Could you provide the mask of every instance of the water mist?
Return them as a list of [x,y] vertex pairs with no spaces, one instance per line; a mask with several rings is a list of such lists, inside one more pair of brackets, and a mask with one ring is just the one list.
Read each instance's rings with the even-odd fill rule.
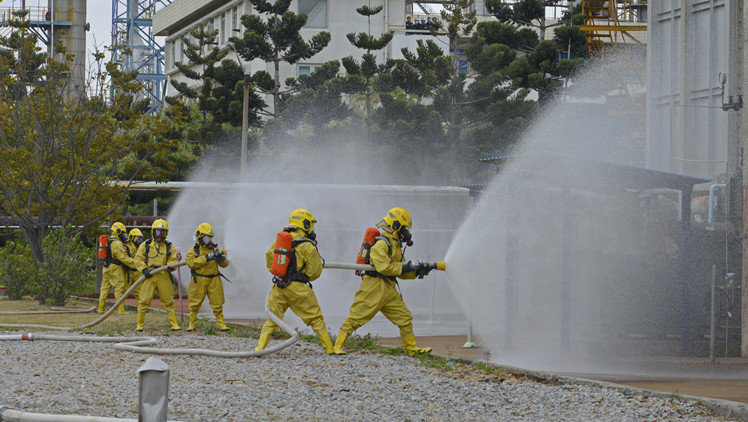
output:
[[[414,245],[406,250],[406,259],[441,260],[458,225],[472,202],[467,189],[445,186],[406,186],[408,178],[374,151],[357,146],[353,148],[316,148],[310,151],[289,150],[271,157],[260,157],[249,164],[247,174],[243,177],[226,176],[220,176],[227,166],[216,164],[206,165],[191,176],[193,186],[181,192],[167,218],[170,228],[169,237],[184,253],[195,243],[191,236],[202,221],[212,223],[218,244],[228,249],[230,266],[222,271],[232,282],[224,282],[226,301],[224,312],[226,318],[264,318],[263,302],[272,278],[265,264],[265,254],[276,235],[287,224],[291,210],[304,207],[315,216],[319,250],[323,259],[333,262],[354,263],[366,228],[375,225],[391,207],[406,207],[414,221]],[[419,335],[466,332],[466,321],[441,271],[435,271],[425,279],[404,281],[400,285],[403,297],[414,315],[414,328]],[[313,285],[329,331],[335,335],[348,312],[361,281],[351,270],[327,269]],[[398,329],[379,314],[373,321],[356,331],[359,335],[399,336]],[[283,319],[302,332],[312,332],[289,310]],[[206,300],[201,315],[213,317]],[[182,278],[186,286],[189,276],[183,270]],[[394,181],[398,184],[375,184]]]
[[623,110],[615,98],[630,98],[601,83],[599,68],[578,80],[577,88],[544,113],[520,145],[503,163],[498,173],[457,232],[447,254],[447,278],[482,347],[488,348],[492,361],[531,369],[589,373],[651,371],[642,364],[642,356],[657,356],[677,342],[680,321],[678,249],[679,230],[677,192],[664,190],[656,192],[658,219],[646,219],[642,203],[652,192],[594,183],[610,177],[603,162],[626,166],[642,166],[643,152],[644,105],[635,94],[633,107]]

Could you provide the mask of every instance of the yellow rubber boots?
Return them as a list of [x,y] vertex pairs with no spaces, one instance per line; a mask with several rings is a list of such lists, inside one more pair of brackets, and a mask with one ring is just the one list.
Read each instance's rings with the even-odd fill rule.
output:
[[220,315],[215,315],[217,324],[220,331],[228,331],[229,329],[226,325],[222,314],[218,314]]
[[418,348],[415,337],[412,332],[401,337],[402,343],[403,343],[403,347],[409,356],[413,356],[415,354],[421,354],[430,353],[432,349],[430,347],[424,348]]
[[188,328],[185,330],[190,331],[194,331],[197,319],[197,314],[191,314]]
[[143,327],[145,318],[145,313],[138,313],[137,318],[137,324],[136,331],[143,331]]
[[175,312],[171,311],[173,312],[168,312],[169,319],[172,327],[172,331],[176,331],[181,330],[181,327],[178,325],[176,317]]
[[265,348],[269,342],[270,338],[270,335],[262,334],[261,334],[258,341],[258,344],[255,349],[257,351],[265,349]]
[[350,334],[343,331],[340,331],[337,338],[334,346],[333,347],[333,352],[334,354],[339,355],[346,354],[346,352],[342,349],[346,340]]
[[323,347],[326,354],[333,354],[334,352],[333,344],[332,343],[328,332],[320,330],[316,332],[317,335]]

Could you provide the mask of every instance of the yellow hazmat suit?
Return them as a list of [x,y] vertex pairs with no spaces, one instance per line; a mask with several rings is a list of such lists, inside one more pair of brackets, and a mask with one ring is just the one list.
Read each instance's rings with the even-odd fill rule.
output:
[[[300,317],[307,326],[311,326],[318,337],[326,353],[330,354],[334,351],[317,298],[310,284],[303,282],[291,282],[285,289],[273,284],[269,300],[269,310],[282,319],[289,306],[296,315]],[[310,242],[298,243],[294,248],[296,259],[296,269],[301,269],[310,282],[318,279],[322,272],[323,266],[322,260],[314,243]],[[269,319],[263,325],[256,350],[261,350],[266,347],[273,333],[279,326]],[[304,238],[309,234],[302,228],[292,228],[293,241]],[[266,253],[266,262],[269,270],[272,266],[275,241]],[[310,234],[313,230],[313,225],[308,229]]]
[[190,317],[188,331],[194,330],[198,312],[207,294],[210,306],[213,310],[220,331],[228,330],[223,317],[223,307],[225,300],[223,286],[218,267],[224,268],[229,265],[228,259],[221,258],[219,263],[213,256],[223,256],[222,251],[217,245],[212,249],[202,244],[190,248],[186,256],[186,262],[191,271],[191,278],[188,290]]
[[[173,330],[180,330],[176,317],[173,297],[174,293],[170,273],[165,270],[143,281],[141,285],[138,302],[138,317],[136,330],[142,331],[146,312],[151,303],[157,290],[162,304],[166,310]],[[135,259],[141,272],[164,266],[179,263],[176,248],[163,238],[161,241],[147,240],[139,246]]]
[[[137,265],[131,254],[129,245],[122,243],[117,237],[110,237],[109,242],[111,254],[107,260],[109,263],[103,268],[102,275],[102,280],[98,308],[98,313],[104,313],[105,303],[111,289],[114,289],[115,300],[118,301],[125,292],[127,288],[130,269],[136,269]],[[118,308],[118,314],[126,314],[124,302]]]
[[429,353],[431,348],[421,348],[417,346],[412,324],[412,315],[403,300],[397,289],[395,277],[403,279],[416,279],[416,272],[412,271],[403,273],[403,264],[402,243],[397,234],[383,221],[377,225],[381,232],[381,236],[388,240],[380,239],[375,242],[370,251],[370,264],[374,266],[379,275],[365,274],[360,287],[356,294],[348,316],[341,326],[334,348],[334,353],[339,354],[345,353],[342,348],[346,340],[354,331],[368,322],[379,312],[393,323],[399,327],[401,339],[405,350],[409,356],[418,353]]
[[[137,228],[133,228],[128,234],[128,245],[127,251],[134,260],[138,248],[143,241],[142,232]],[[140,278],[141,274],[136,264],[136,266],[130,268],[124,290],[125,292]],[[142,283],[133,290],[134,298],[137,304],[139,293]]]

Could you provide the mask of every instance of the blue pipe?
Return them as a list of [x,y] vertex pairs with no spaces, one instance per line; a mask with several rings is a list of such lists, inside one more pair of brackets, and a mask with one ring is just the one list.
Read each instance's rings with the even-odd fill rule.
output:
[[709,224],[713,221],[713,209],[716,205],[714,199],[714,192],[716,188],[726,188],[726,184],[714,184],[710,187],[709,194],[708,219]]

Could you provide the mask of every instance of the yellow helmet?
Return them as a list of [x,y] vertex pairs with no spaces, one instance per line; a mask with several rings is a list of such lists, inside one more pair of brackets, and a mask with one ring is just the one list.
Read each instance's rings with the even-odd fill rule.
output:
[[140,229],[136,228],[135,228],[131,230],[130,231],[128,235],[129,241],[137,246],[138,245],[142,242],[143,235]]
[[[152,225],[152,238],[157,241],[163,240],[167,237],[168,233],[168,225],[166,221],[162,219],[156,219]],[[156,234],[158,230],[162,231],[163,235],[160,239]]]
[[196,240],[199,241],[205,236],[207,236],[211,238],[214,237],[214,232],[211,225],[210,224],[206,222],[199,225],[194,235]]
[[123,234],[126,241],[127,232],[125,227],[123,223],[119,222],[114,222],[116,223],[113,223],[110,229],[110,236],[118,238],[122,241]]
[[314,225],[317,221],[311,213],[305,209],[298,208],[292,212],[289,218],[289,225],[303,230],[308,233],[311,233],[314,229]]
[[384,218],[385,223],[394,231],[397,232],[403,227],[412,227],[412,220],[410,214],[404,208],[396,207],[389,210],[387,214]]

